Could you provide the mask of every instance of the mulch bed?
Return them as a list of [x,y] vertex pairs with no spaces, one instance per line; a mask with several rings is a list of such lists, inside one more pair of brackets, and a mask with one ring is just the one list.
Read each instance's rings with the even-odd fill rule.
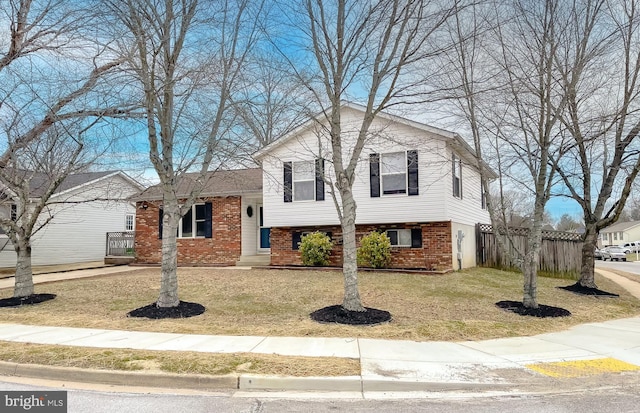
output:
[[138,317],[154,319],[175,318],[185,318],[197,316],[205,312],[205,308],[202,304],[180,301],[178,306],[172,307],[160,307],[155,303],[130,311],[127,315],[129,317]]
[[524,316],[530,316],[542,318],[553,317],[564,317],[572,315],[568,310],[562,308],[543,305],[539,305],[537,309],[525,308],[522,302],[512,301],[501,301],[494,304],[500,308]]
[[601,290],[594,288],[582,286],[579,282],[572,285],[564,287],[556,287],[558,288],[566,290],[580,295],[584,295],[602,297],[619,297],[619,294],[612,293]]
[[57,296],[54,294],[50,294],[44,293],[42,294],[33,294],[29,296],[23,297],[15,297],[0,299],[0,307],[15,307],[25,305],[31,305],[41,303],[53,299]]
[[323,323],[333,323],[353,325],[374,325],[384,323],[391,321],[391,314],[387,311],[365,307],[365,312],[353,311],[349,311],[345,309],[340,305],[334,305],[332,306],[325,307],[311,313],[310,316],[312,320]]

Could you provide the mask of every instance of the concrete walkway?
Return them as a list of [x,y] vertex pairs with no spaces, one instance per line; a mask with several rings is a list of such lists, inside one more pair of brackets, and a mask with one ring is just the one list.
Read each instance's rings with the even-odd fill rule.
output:
[[[99,261],[79,262],[74,263],[36,266],[32,266],[32,271],[34,275],[41,274],[73,271],[80,270],[99,268],[112,267],[112,264],[105,264],[103,260]],[[0,270],[0,278],[12,278],[15,273],[15,267],[2,267]]]
[[[146,267],[113,266],[103,266],[105,267],[92,268],[77,270],[59,270],[55,272],[38,274],[34,274],[33,280],[34,284],[40,284],[50,282],[99,276],[144,269]],[[0,279],[0,289],[11,288],[15,286],[15,280],[13,276],[9,278]]]
[[[575,326],[565,331],[529,337],[519,337],[480,341],[450,342],[429,342],[344,338],[272,337],[244,336],[217,336],[5,324],[0,324],[0,341],[105,348],[222,353],[276,354],[287,356],[332,357],[360,359],[361,375],[351,377],[322,377],[306,378],[261,376],[245,374],[214,378],[205,376],[115,372],[49,367],[24,366],[12,363],[0,363],[0,374],[117,384],[179,388],[246,390],[292,390],[353,392],[361,397],[370,392],[496,391],[504,392],[558,389],[558,380],[578,378],[580,389],[585,387],[585,376],[615,373],[627,383],[634,381],[640,383],[640,317]],[[634,283],[629,290],[640,298],[640,285]],[[597,270],[604,275],[610,276],[607,271]],[[566,383],[560,387],[567,391]],[[610,376],[606,383],[612,384]]]
[[600,274],[604,277],[609,279],[622,287],[635,297],[640,299],[640,275],[638,275],[638,281],[633,281],[630,279],[606,270],[598,268],[595,271]]

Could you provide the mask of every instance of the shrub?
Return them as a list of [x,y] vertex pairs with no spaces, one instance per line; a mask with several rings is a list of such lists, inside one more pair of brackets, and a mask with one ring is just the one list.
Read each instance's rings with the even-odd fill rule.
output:
[[372,232],[362,238],[360,247],[357,252],[357,257],[358,265],[362,266],[366,266],[374,268],[384,268],[388,267],[391,261],[391,243],[389,238],[386,233]]
[[323,233],[316,231],[302,237],[299,248],[301,252],[302,263],[306,266],[325,266],[329,264],[329,257],[333,244],[330,239],[329,236]]

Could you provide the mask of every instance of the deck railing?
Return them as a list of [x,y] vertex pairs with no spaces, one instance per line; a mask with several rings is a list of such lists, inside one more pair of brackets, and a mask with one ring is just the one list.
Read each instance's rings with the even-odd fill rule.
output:
[[106,256],[135,256],[135,246],[134,242],[135,236],[135,231],[126,231],[122,232],[108,232],[106,235]]

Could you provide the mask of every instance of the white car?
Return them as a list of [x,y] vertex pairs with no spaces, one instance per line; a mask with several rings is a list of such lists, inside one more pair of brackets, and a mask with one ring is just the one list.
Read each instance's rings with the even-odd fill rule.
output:
[[611,246],[601,249],[603,262],[607,260],[614,261],[612,260],[620,261],[626,261],[626,254],[623,248],[618,246]]
[[627,253],[632,253],[640,252],[640,241],[631,241],[619,246]]

